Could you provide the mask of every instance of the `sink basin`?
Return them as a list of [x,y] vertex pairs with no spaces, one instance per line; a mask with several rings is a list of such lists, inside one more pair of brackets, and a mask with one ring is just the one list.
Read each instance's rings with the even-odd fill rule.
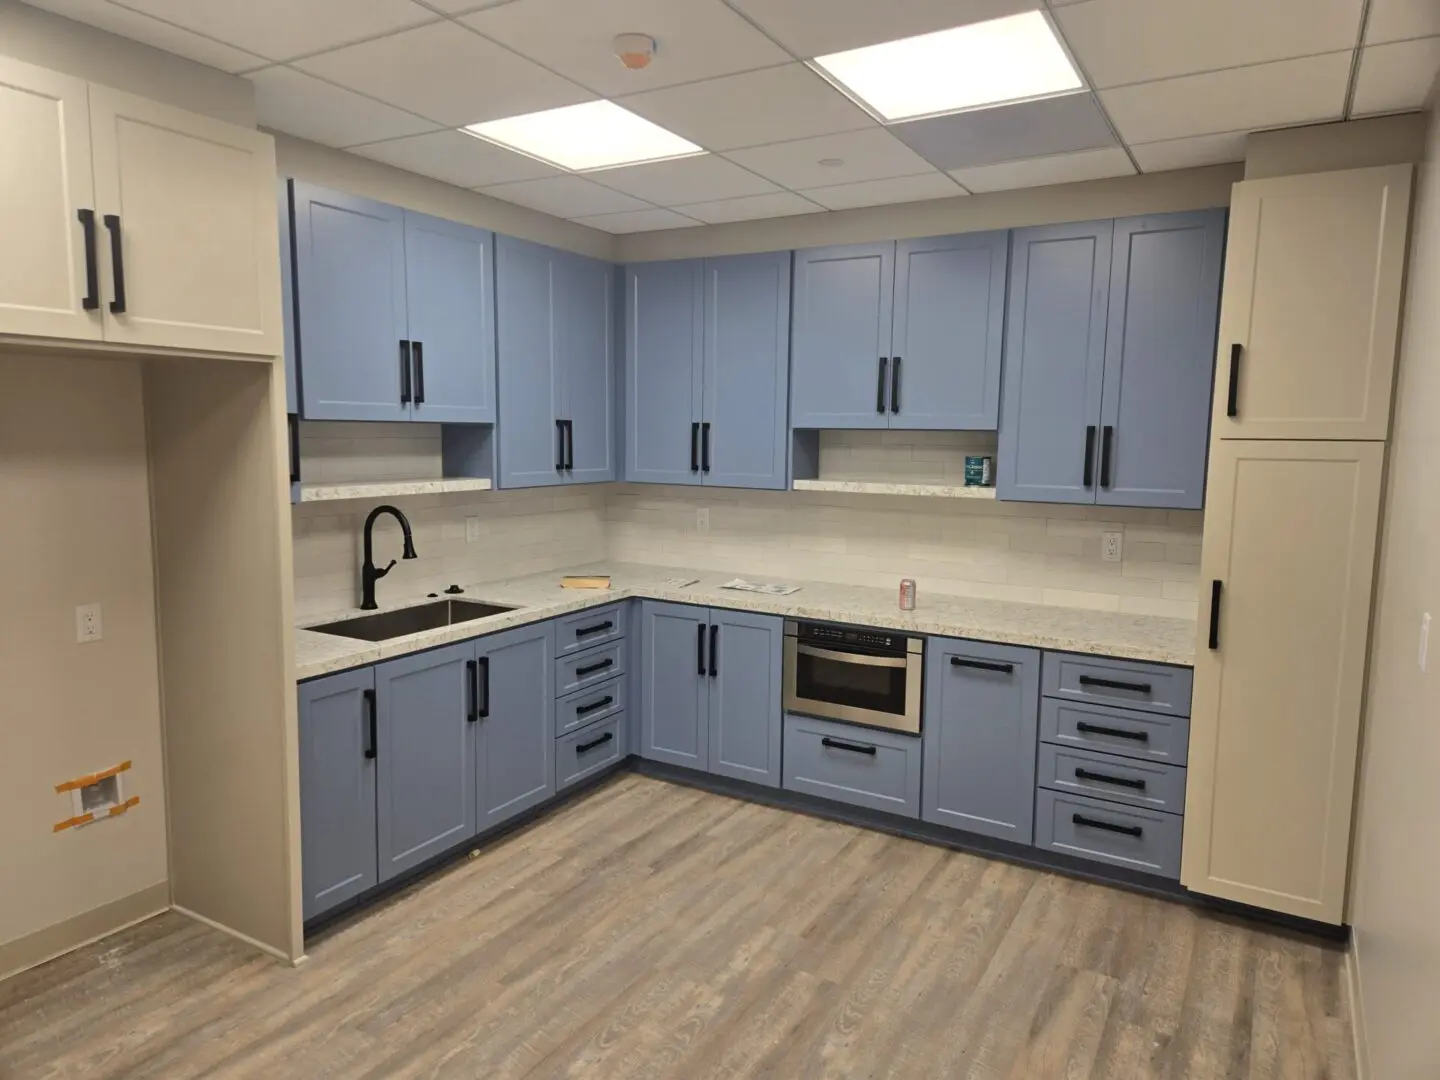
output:
[[366,615],[307,628],[318,632],[367,641],[377,642],[470,621],[513,610],[513,607],[466,600],[441,600],[434,602],[371,615]]

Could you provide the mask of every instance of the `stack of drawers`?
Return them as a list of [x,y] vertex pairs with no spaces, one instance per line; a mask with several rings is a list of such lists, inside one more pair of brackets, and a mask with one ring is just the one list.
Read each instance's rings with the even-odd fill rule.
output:
[[556,620],[556,719],[555,788],[557,792],[621,760],[627,753],[626,710],[627,703],[625,606],[618,604],[590,610]]
[[1172,879],[1179,879],[1192,680],[1192,669],[1046,652],[1043,665],[1035,824],[1035,846]]

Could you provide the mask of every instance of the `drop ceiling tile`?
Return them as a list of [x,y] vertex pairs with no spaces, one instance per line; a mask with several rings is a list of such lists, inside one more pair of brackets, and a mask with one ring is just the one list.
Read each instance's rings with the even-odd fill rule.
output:
[[587,174],[593,179],[607,186],[658,205],[672,206],[680,203],[708,201],[774,192],[779,190],[776,185],[725,159],[712,154],[610,169]]
[[821,212],[823,208],[792,192],[780,192],[771,194],[685,205],[676,208],[679,212],[709,224],[714,224]]
[[1338,119],[1342,112],[1352,53],[1340,52],[1129,86],[1100,92],[1101,101],[1125,142],[1132,144],[1240,130],[1254,130]]
[[554,177],[489,186],[478,189],[484,194],[559,217],[574,218],[603,214],[652,209],[644,202],[576,175],[562,175]]
[[125,0],[127,6],[273,60],[286,60],[439,19],[438,14],[410,0],[281,0]]
[[455,23],[444,21],[298,61],[295,67],[452,127],[594,100],[595,95]]
[[263,58],[152,17],[103,0],[27,0],[34,6],[227,72],[234,73],[266,66],[267,61]]
[[276,66],[247,75],[255,87],[258,120],[262,126],[334,147],[342,147],[425,132],[437,128],[434,123],[283,66]]
[[1433,0],[1372,0],[1366,27],[1366,44],[1374,44],[1432,36],[1440,36],[1440,4]]
[[878,2],[874,0],[731,0],[732,5],[745,13],[770,35],[803,59],[1011,15],[1041,6],[1038,0],[904,0],[900,2]]
[[634,211],[589,216],[572,219],[580,224],[611,233],[628,233],[699,226],[701,222],[667,209],[649,209]]
[[799,194],[831,210],[837,210],[963,196],[967,193],[941,172],[914,176],[877,180],[802,190]]
[[[602,3],[570,0],[517,0],[464,17],[465,24],[605,96],[614,96],[783,63],[792,58],[720,0],[606,0]],[[613,54],[612,39],[622,32],[643,32],[657,39],[657,52],[651,64],[642,71],[628,71]]]
[[949,174],[971,192],[978,193],[1083,181],[1134,174],[1135,170],[1121,147],[1101,149],[953,170]]
[[1087,92],[889,125],[889,131],[942,170],[1058,154],[1115,145],[1116,140],[1094,96]]
[[791,64],[620,97],[617,103],[710,150],[726,150],[879,126],[871,116],[802,63]]
[[1096,0],[1063,8],[1055,14],[1066,39],[1097,89],[1353,48],[1360,23],[1362,0]]
[[1130,149],[1141,169],[1147,173],[1244,161],[1248,135],[1245,131],[1200,136],[1132,145]]
[[[787,188],[795,189],[919,174],[934,171],[927,162],[882,128],[823,136],[733,151],[726,154],[731,160]],[[822,165],[822,161],[834,161],[838,164]]]
[[474,188],[548,176],[561,175],[561,171],[539,161],[457,131],[443,130],[429,133],[349,148],[350,152],[461,187]]
[[1440,36],[1368,47],[1363,50],[1355,89],[1352,112],[1356,116],[1389,112],[1409,111],[1423,107],[1440,69]]

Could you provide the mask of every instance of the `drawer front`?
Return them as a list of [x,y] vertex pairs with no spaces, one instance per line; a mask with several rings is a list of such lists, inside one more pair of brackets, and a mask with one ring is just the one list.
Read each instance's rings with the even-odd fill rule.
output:
[[626,756],[626,740],[625,713],[620,713],[606,720],[597,722],[556,740],[555,767],[556,791],[560,790],[617,762]]
[[1185,766],[1188,754],[1189,723],[1187,718],[1044,698],[1041,703],[1040,736],[1042,742],[1174,765]]
[[785,717],[782,758],[782,788],[913,818],[919,817],[922,752],[919,738],[792,715]]
[[1078,794],[1175,814],[1183,813],[1186,771],[1179,767],[1047,744],[1040,747],[1037,781],[1039,786],[1070,794]]
[[603,683],[585,688],[558,701],[556,705],[556,735],[561,736],[626,710],[628,680],[623,677],[615,677]]
[[1069,700],[1115,705],[1177,716],[1190,716],[1193,669],[1059,653],[1045,654],[1042,694]]
[[1135,807],[1127,807],[1086,797],[1041,789],[1037,793],[1035,846],[1069,855],[1125,867],[1132,870],[1179,880],[1183,817]]
[[624,608],[619,604],[590,609],[555,620],[557,655],[563,656],[616,640],[625,636],[626,623]]
[[559,697],[592,687],[625,672],[625,643],[623,639],[609,644],[559,658],[555,666],[556,678],[555,694]]

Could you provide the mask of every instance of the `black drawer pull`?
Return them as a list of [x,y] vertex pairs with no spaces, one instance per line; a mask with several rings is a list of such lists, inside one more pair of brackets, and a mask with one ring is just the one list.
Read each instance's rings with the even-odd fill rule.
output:
[[900,410],[900,394],[902,357],[897,355],[892,360],[892,371],[890,405],[890,412],[897,415]]
[[877,755],[877,748],[873,746],[860,745],[826,737],[822,737],[821,744],[825,747],[843,750],[850,752],[868,755],[873,757]]
[[1123,681],[1085,675],[1081,675],[1078,680],[1080,686],[1092,686],[1101,688],[1122,690],[1146,694],[1152,693],[1153,689],[1151,683],[1139,683]]
[[707,475],[711,470],[711,446],[710,437],[711,423],[707,421],[701,424],[702,447],[701,452],[701,471]]
[[82,299],[82,309],[88,311],[99,309],[100,304],[96,242],[95,214],[93,209],[82,208],[77,210],[78,219],[82,225],[86,271],[86,294]]
[[718,653],[719,625],[711,624],[709,632],[710,648],[708,676],[713,678],[718,676]]
[[614,658],[608,658],[593,664],[575,668],[575,675],[579,678],[583,678],[600,671],[606,670],[614,665]]
[[363,752],[363,756],[367,759],[376,759],[378,751],[378,743],[377,698],[375,689],[363,689],[362,694],[367,710],[368,743]]
[[1013,663],[989,662],[952,656],[950,660],[951,666],[969,668],[1006,673],[1013,673],[1014,667]]
[[1092,772],[1083,768],[1076,768],[1073,775],[1078,779],[1107,784],[1142,791],[1146,791],[1147,783],[1144,779],[1135,779]]
[[478,675],[478,661],[471,660],[466,662],[470,694],[469,692],[470,703],[467,713],[467,721],[472,723],[477,722],[479,718],[478,713],[480,689]]
[[423,357],[423,343],[419,341],[412,341],[412,354],[414,369],[414,404],[419,405],[425,403],[425,391]]
[[118,215],[106,214],[102,220],[110,235],[112,259],[112,284],[114,296],[109,305],[109,310],[115,314],[124,314],[127,309],[123,254],[121,221]]
[[706,624],[700,622],[697,626],[697,661],[698,675],[703,677],[707,675],[705,648],[706,636]]
[[1096,433],[1097,429],[1095,425],[1089,425],[1086,429],[1083,463],[1082,468],[1082,483],[1085,488],[1091,488],[1094,483],[1094,458]]
[[490,714],[490,658],[486,656],[481,656],[478,661],[479,670],[481,678],[476,687],[477,714],[480,719],[488,718]]
[[1079,720],[1076,724],[1076,730],[1085,734],[1095,734],[1143,742],[1149,742],[1149,733],[1144,731],[1133,731],[1092,724]]
[[592,703],[582,706],[576,707],[574,711],[576,716],[583,716],[605,708],[614,703],[614,698],[608,695]]
[[401,340],[399,344],[400,384],[400,401],[402,405],[410,404],[412,396],[411,379],[412,375],[411,344],[408,340]]
[[1107,489],[1112,486],[1111,477],[1111,467],[1115,428],[1111,425],[1103,426],[1102,440],[1100,479],[1100,486]]
[[555,467],[556,472],[564,472],[566,462],[566,434],[565,421],[561,419],[555,419],[557,435],[557,453]]
[[1139,826],[1126,826],[1090,818],[1075,813],[1072,817],[1072,823],[1078,826],[1094,828],[1140,838],[1143,834],[1143,828]]
[[614,628],[613,621],[608,620],[601,623],[595,624],[585,627],[579,628],[574,631],[574,637],[578,639],[590,636],[591,635],[608,631]]
[[700,422],[692,422],[691,427],[691,440],[690,471],[697,474],[700,470],[699,449],[699,442]]
[[1231,347],[1226,416],[1235,419],[1238,415],[1239,375],[1243,346],[1235,342]]
[[606,732],[597,738],[591,741],[585,743],[577,744],[575,748],[577,755],[584,753],[599,747],[613,740],[614,736],[614,732]]
[[1215,578],[1212,583],[1208,644],[1209,650],[1219,650],[1219,625],[1222,593],[1223,585],[1221,580]]
[[879,363],[877,389],[876,412],[882,414],[886,412],[886,397],[888,357],[879,357]]

